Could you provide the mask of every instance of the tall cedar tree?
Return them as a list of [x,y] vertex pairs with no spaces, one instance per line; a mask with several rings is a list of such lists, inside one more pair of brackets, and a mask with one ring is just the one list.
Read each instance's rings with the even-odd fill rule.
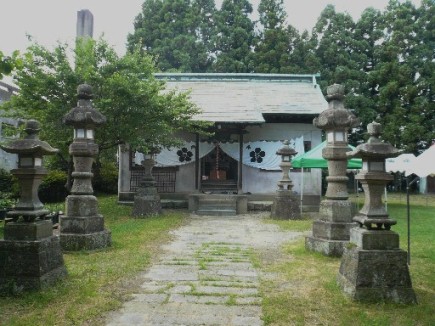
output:
[[128,47],[130,51],[139,46],[148,53],[155,57],[158,68],[162,71],[205,72],[209,70],[213,61],[211,42],[214,34],[213,18],[216,8],[213,0],[146,0],[142,6],[142,11],[136,18],[134,24],[134,32],[128,35]]
[[[287,15],[283,6],[283,0],[261,0],[258,9],[260,26],[256,44],[254,57],[255,59],[255,72],[262,73],[281,73],[290,71],[290,35],[289,30],[286,25],[286,21]],[[297,37],[297,30],[295,36]]]
[[[384,138],[397,147],[409,152],[417,152],[430,145],[430,140],[434,139],[434,99],[430,94],[434,84],[433,74],[434,70],[434,40],[433,17],[434,11],[433,2],[427,1],[418,9],[410,2],[401,3],[395,0],[391,0],[383,17],[384,40],[381,47],[376,50],[377,63],[371,77],[379,91],[376,98],[377,110],[384,128]],[[428,30],[432,32],[426,34]]]
[[218,32],[215,37],[216,53],[216,60],[213,66],[213,72],[243,73],[252,72],[254,69],[252,50],[254,42],[254,25],[249,16],[253,10],[252,6],[248,0],[224,0],[221,8],[216,14],[216,24]]

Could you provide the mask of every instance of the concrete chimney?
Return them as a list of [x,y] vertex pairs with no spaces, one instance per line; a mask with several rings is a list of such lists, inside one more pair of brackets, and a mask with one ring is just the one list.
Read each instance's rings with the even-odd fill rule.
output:
[[77,37],[88,37],[92,38],[93,36],[93,15],[89,10],[85,9],[84,9],[77,12],[76,38]]

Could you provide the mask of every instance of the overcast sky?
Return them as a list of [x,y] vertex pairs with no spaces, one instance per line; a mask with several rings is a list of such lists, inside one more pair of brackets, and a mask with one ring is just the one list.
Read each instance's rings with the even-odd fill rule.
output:
[[[77,10],[88,9],[94,14],[94,38],[100,37],[104,32],[104,37],[120,54],[124,54],[127,34],[133,31],[133,20],[140,13],[143,0],[126,0],[122,1],[110,0],[0,0],[0,50],[6,55],[17,49],[23,51],[29,44],[25,34],[31,35],[39,43],[47,47],[55,46],[57,41],[73,43],[76,31]],[[289,23],[300,30],[306,29],[311,30],[320,14],[327,4],[334,4],[337,12],[348,12],[356,21],[360,16],[362,11],[369,6],[383,10],[387,4],[389,0],[304,0],[300,1],[284,0]],[[251,0],[255,12],[260,0]],[[215,0],[219,8],[222,0]],[[420,0],[414,0],[419,6]]]

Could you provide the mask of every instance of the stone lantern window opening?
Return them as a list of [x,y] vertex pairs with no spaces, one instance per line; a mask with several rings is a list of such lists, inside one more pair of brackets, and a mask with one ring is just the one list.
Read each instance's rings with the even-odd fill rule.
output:
[[343,130],[329,130],[331,131],[327,131],[327,141],[328,143],[341,142],[347,142],[347,132]]
[[81,128],[75,128],[74,131],[74,139],[94,139],[94,129],[88,126],[89,127]]
[[363,160],[363,165],[362,170],[368,172],[384,172],[386,171],[385,164],[385,160],[383,161],[379,161]]
[[42,167],[42,157],[36,156],[19,154],[18,157],[18,164],[19,168],[25,168]]

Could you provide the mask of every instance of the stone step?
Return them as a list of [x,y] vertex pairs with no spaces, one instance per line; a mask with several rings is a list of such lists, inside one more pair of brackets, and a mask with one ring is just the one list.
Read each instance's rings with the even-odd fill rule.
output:
[[197,215],[202,215],[221,216],[233,216],[237,215],[236,210],[234,209],[224,209],[220,208],[216,209],[199,208],[196,212]]

